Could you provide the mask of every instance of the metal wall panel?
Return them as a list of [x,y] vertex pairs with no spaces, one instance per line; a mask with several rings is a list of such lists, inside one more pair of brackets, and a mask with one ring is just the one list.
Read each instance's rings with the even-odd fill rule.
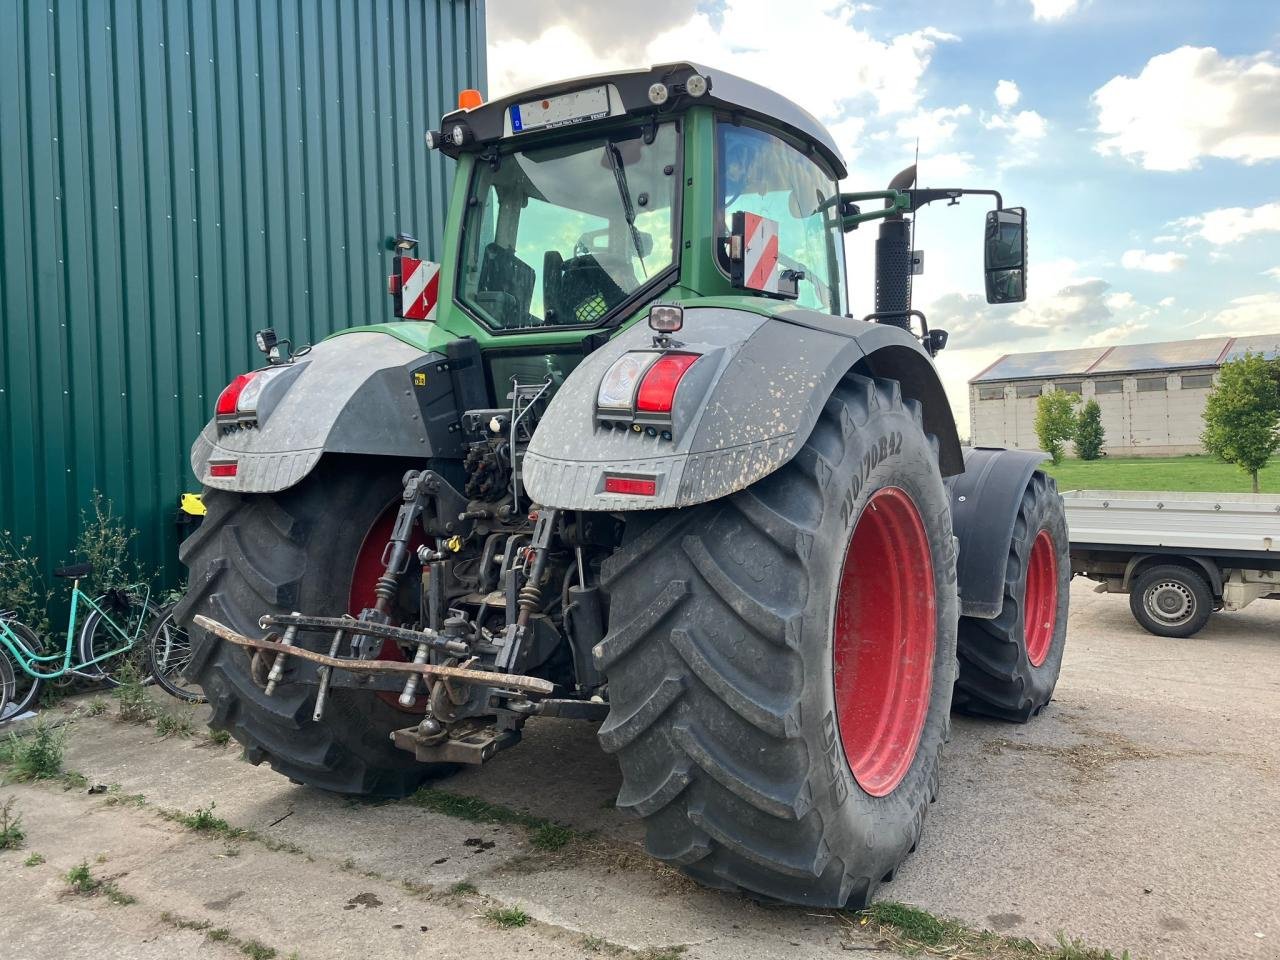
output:
[[454,106],[458,89],[485,86],[484,0],[1,0],[0,5],[0,527],[32,538],[49,566],[65,557],[92,491],[101,490],[139,531],[145,561],[175,567],[174,507],[180,490],[194,488],[186,461],[189,443],[210,414],[216,395],[235,373],[258,365],[251,332],[270,325],[300,345],[347,326],[389,320],[387,238],[402,229],[420,238],[425,256],[434,256],[445,215],[448,162],[425,151],[421,134]]

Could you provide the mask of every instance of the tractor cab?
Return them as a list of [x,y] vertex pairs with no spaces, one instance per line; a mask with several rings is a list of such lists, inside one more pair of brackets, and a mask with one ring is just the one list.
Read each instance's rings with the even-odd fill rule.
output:
[[[439,323],[498,347],[529,336],[572,341],[628,322],[649,302],[743,293],[790,299],[807,308],[840,315],[846,310],[842,207],[837,184],[846,171],[831,137],[810,114],[762,86],[693,64],[681,63],[554,84],[483,104],[470,92],[463,100],[472,105],[447,115],[427,143],[459,161],[448,246],[442,271],[441,298],[448,301]],[[739,215],[773,241],[768,250],[732,240]]]

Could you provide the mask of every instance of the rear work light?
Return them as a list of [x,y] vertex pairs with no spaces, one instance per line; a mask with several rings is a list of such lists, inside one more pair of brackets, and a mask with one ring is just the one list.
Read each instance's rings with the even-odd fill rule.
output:
[[648,496],[656,496],[656,479],[648,479],[631,477],[611,476],[606,476],[604,482],[604,489],[606,493]]

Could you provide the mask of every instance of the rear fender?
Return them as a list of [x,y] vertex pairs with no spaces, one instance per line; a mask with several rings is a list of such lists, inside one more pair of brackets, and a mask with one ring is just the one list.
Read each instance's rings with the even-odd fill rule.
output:
[[959,542],[957,574],[962,616],[993,620],[1001,614],[1007,560],[1022,496],[1033,475],[1048,455],[1042,452],[983,448],[973,448],[965,452],[963,473],[948,480],[954,534]]
[[[652,331],[637,323],[585,358],[552,399],[525,453],[522,482],[535,502],[564,509],[606,511],[686,507],[740,491],[788,462],[803,445],[839,381],[851,371],[901,378],[904,396],[922,400],[926,427],[938,436],[944,476],[964,469],[956,429],[931,360],[912,336],[897,328],[782,306],[770,316],[728,305],[686,306],[678,348],[703,354],[682,380],[672,413],[671,440],[626,430],[603,428],[595,415],[596,392],[607,368],[626,351],[654,349]],[[605,493],[606,475],[653,478],[656,489],[652,496]]]
[[[256,423],[227,429],[211,419],[194,443],[191,453],[191,469],[204,486],[242,492],[272,492],[286,489],[306,477],[326,453],[419,458],[460,456],[457,409],[445,356],[381,332],[354,332],[322,341],[288,367],[266,368],[268,380],[259,397]],[[236,464],[235,476],[212,476],[210,463]]]

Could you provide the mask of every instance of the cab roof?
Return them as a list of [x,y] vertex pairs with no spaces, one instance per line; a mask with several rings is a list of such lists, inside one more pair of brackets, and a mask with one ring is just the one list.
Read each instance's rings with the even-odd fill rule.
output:
[[[512,132],[509,109],[561,95],[608,85],[610,93],[609,120],[623,115],[640,118],[683,112],[693,106],[706,105],[743,117],[758,119],[777,126],[808,144],[841,180],[848,172],[836,144],[827,129],[806,110],[769,88],[721,70],[682,60],[641,69],[575,78],[523,90],[469,109],[460,109],[446,115],[441,122],[443,152],[453,157],[498,141],[515,141],[533,132]],[[684,92],[687,80],[696,74],[708,79],[707,92],[699,98]],[[664,83],[670,92],[664,104],[654,105],[648,93],[655,83]],[[453,143],[448,133],[458,124],[464,125],[469,139],[462,148]],[[615,92],[621,104],[611,102]]]

